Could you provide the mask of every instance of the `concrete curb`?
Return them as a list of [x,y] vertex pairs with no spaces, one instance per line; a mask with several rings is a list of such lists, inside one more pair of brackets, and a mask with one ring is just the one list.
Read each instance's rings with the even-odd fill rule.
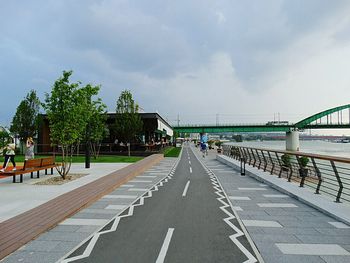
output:
[[[340,221],[350,226],[350,206],[346,204],[342,203],[337,203],[321,195],[317,195],[312,192],[307,188],[300,188],[297,184],[288,182],[282,178],[279,178],[268,173],[251,166],[246,166],[246,170],[245,174],[256,179],[261,182],[267,184],[273,188],[298,200],[318,210],[323,213]],[[220,162],[232,167],[234,169],[240,171],[240,165],[239,161],[233,159],[223,155],[217,155],[216,159]]]

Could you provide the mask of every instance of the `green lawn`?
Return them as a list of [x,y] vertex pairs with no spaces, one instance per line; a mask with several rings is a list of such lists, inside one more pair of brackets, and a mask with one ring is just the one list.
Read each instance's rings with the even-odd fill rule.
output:
[[[91,156],[91,163],[120,163],[124,162],[127,163],[131,163],[139,161],[140,160],[144,158],[142,157],[130,156],[120,156],[106,155],[102,155],[95,159]],[[73,163],[84,163],[85,161],[85,156],[73,156]],[[24,162],[24,156],[22,155],[16,155],[15,160],[17,162]],[[35,155],[35,158],[39,158],[48,157],[47,155]],[[0,157],[0,164],[1,166],[4,161],[4,157]],[[56,154],[56,161],[60,161],[60,156]]]
[[181,149],[181,147],[171,147],[165,150],[167,151],[164,151],[164,157],[178,157],[180,153]]

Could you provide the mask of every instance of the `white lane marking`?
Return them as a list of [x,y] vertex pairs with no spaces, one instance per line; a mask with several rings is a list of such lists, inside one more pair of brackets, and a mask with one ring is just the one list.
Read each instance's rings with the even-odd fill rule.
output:
[[[247,260],[242,263],[254,263],[258,262],[254,255],[246,248],[244,246],[238,239],[240,237],[245,235],[247,238],[255,254],[259,259],[260,262],[264,262],[260,254],[255,245],[251,239],[244,225],[236,215],[237,212],[233,209],[231,203],[227,203],[222,199],[226,199],[228,202],[228,197],[224,191],[222,186],[216,176],[211,170],[207,168],[203,161],[199,159],[199,158],[195,153],[195,156],[205,169],[209,175],[212,184],[214,189],[218,191],[214,192],[219,196],[218,201],[224,205],[219,207],[228,217],[223,220],[237,233],[230,236],[229,237],[234,244],[247,256]],[[242,231],[230,221],[232,219],[237,219],[242,230]],[[234,214],[233,216],[226,208],[231,208]]]
[[184,198],[186,196],[187,192],[190,182],[189,180],[188,182],[187,182],[182,195]]
[[108,223],[109,220],[105,219],[83,219],[73,218],[69,218],[59,224],[60,225],[72,225],[89,226],[101,226],[107,223]]
[[245,226],[263,227],[273,227],[282,228],[282,224],[281,226],[277,221],[259,220],[242,220]]
[[274,244],[276,245],[283,254],[296,255],[318,255],[316,256],[325,255],[338,255],[349,256],[350,254],[350,253],[340,246],[336,244],[303,244],[279,243]]
[[[130,206],[127,210],[127,215],[118,215],[110,220],[108,224],[114,222],[110,229],[104,230],[101,229],[99,232],[94,233],[88,245],[82,254],[77,256],[69,257],[71,254],[66,255],[60,259],[60,263],[66,263],[89,257],[98,240],[100,236],[108,233],[116,231],[120,221],[122,218],[129,217],[133,215],[134,207],[141,206],[144,204],[144,199],[152,197],[152,192],[158,191],[159,187],[164,186],[163,182],[168,182],[172,178],[180,160],[182,156],[182,151],[181,149],[180,156],[177,160],[173,166],[170,173],[165,177],[152,186],[145,196],[142,196],[138,199],[139,203],[135,203]],[[81,246],[85,241],[79,245]]]
[[166,236],[161,249],[157,259],[156,262],[157,263],[163,263],[165,259],[166,254],[171,240],[174,230],[174,228],[169,228]]
[[136,183],[152,183],[152,181],[144,180],[134,180],[136,179],[132,180],[129,182]]
[[262,196],[265,196],[263,197],[272,198],[289,198],[289,196],[288,195],[280,194],[267,194]]
[[238,190],[247,191],[264,191],[268,189],[264,188],[249,188],[239,187]]
[[242,196],[229,196],[229,199],[232,200],[252,200],[248,197]]
[[191,161],[189,161],[189,165],[191,165]]
[[117,210],[122,210],[128,207],[125,205],[109,205],[104,209]]
[[132,189],[128,189],[128,191],[142,191],[140,192],[144,191],[148,191],[150,189],[144,188],[130,188]]
[[137,198],[137,195],[106,195],[101,198],[105,199],[109,198],[112,199],[133,199]]
[[299,207],[294,204],[290,203],[258,203],[256,204],[260,207],[273,208],[294,208]]
[[190,173],[192,173],[192,168],[190,166]]

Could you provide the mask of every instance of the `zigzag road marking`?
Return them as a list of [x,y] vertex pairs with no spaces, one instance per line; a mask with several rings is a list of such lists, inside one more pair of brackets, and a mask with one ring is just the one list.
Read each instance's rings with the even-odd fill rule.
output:
[[134,202],[131,206],[123,210],[120,214],[121,214],[128,209],[128,214],[124,215],[117,216],[110,220],[102,229],[107,225],[113,222],[113,223],[110,229],[98,232],[94,234],[88,244],[83,253],[83,254],[69,258],[67,258],[59,262],[66,263],[71,262],[88,257],[89,257],[98,240],[101,235],[109,233],[116,231],[120,221],[123,218],[129,217],[133,215],[134,209],[135,207],[144,205],[144,199],[152,197],[152,192],[158,191],[159,187],[163,186],[165,182],[168,182],[173,176],[178,165],[179,161],[181,158],[181,153],[180,156],[169,173],[168,176],[162,179],[148,190],[145,194],[136,200]]
[[220,184],[215,174],[198,158],[196,154],[194,154],[198,160],[203,166],[210,179],[214,189],[216,190],[215,195],[216,193],[219,197],[216,199],[224,206],[220,206],[220,208],[228,217],[223,219],[225,223],[231,227],[236,233],[232,235],[228,236],[231,240],[241,251],[247,258],[248,259],[242,263],[253,263],[258,262],[257,260],[248,250],[238,239],[240,237],[244,236],[244,232],[243,232],[236,226],[231,222],[232,219],[236,219],[236,217],[226,209],[231,207],[230,206],[230,205],[223,200],[227,200],[227,198],[224,193]]

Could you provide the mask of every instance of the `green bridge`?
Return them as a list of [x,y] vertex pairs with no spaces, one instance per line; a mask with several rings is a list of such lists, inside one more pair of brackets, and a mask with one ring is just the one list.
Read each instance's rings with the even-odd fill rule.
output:
[[[265,124],[232,124],[210,125],[185,125],[173,126],[174,131],[182,133],[210,133],[233,132],[285,132],[302,130],[307,129],[350,129],[350,104],[340,106],[323,111],[313,115],[298,122],[294,124],[288,123],[285,124],[276,122],[269,122]],[[345,120],[343,115],[347,109],[348,112]]]

